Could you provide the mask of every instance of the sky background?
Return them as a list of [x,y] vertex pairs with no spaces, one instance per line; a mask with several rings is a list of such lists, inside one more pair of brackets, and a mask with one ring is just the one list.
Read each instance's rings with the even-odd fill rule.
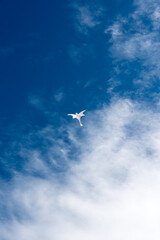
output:
[[[127,239],[146,240],[159,240],[160,232],[159,228],[160,214],[159,208],[160,196],[160,103],[159,99],[160,81],[160,4],[158,0],[107,0],[83,1],[71,0],[61,1],[55,0],[39,1],[23,0],[9,1],[0,0],[0,103],[0,240],[69,240],[74,239],[95,240],[100,239],[123,240]],[[77,120],[73,120],[66,114],[79,112],[87,108],[86,115],[82,120],[84,127],[80,127]]]

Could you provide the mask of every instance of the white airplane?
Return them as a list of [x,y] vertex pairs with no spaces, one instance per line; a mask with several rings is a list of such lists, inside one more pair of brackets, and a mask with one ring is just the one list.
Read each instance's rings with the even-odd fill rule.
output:
[[81,117],[84,116],[85,116],[84,113],[86,110],[81,111],[78,115],[78,113],[72,114],[66,114],[72,116],[74,120],[75,118],[78,119],[79,122],[81,127],[84,125],[81,123]]

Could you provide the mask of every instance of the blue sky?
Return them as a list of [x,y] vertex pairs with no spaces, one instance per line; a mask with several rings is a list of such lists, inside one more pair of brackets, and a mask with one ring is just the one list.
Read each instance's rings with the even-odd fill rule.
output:
[[[40,240],[101,239],[118,239],[157,240],[160,234],[159,225],[160,214],[159,210],[160,154],[159,146],[160,142],[160,103],[159,99],[160,53],[160,35],[159,31],[160,21],[160,5],[158,0],[140,0],[128,1],[124,0],[66,1],[29,1],[8,1],[0,0],[0,63],[1,67],[0,76],[1,83],[0,94],[0,107],[1,111],[0,124],[0,182],[1,186],[0,195],[0,240]],[[86,115],[82,120],[84,127],[80,127],[77,120],[73,120],[67,114],[81,111],[87,108]]]

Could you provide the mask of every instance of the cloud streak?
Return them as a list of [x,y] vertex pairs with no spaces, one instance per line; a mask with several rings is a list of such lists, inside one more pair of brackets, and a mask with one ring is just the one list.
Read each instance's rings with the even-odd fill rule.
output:
[[[75,238],[78,239],[114,239],[131,239],[144,240],[157,239],[160,233],[159,226],[160,212],[158,211],[160,198],[159,190],[160,176],[160,152],[159,148],[160,140],[160,125],[159,120],[160,116],[159,112],[148,109],[144,106],[129,100],[116,100],[109,106],[104,106],[103,109],[88,113],[85,120],[83,132],[79,133],[79,128],[75,129],[75,124],[66,127],[66,132],[68,140],[59,139],[59,147],[55,148],[55,138],[53,132],[45,129],[38,133],[42,136],[47,136],[53,144],[49,145],[47,154],[51,156],[58,165],[60,153],[64,153],[68,168],[63,172],[54,172],[47,162],[47,155],[37,154],[32,149],[28,155],[24,155],[28,157],[28,172],[25,174],[19,174],[15,176],[10,187],[5,183],[1,182],[2,187],[0,192],[1,198],[6,200],[1,203],[0,239],[11,240],[45,239],[49,240],[53,239],[58,240]],[[34,167],[34,171],[43,172],[41,176],[32,175],[32,166]],[[36,149],[39,154],[41,149]],[[6,209],[5,213],[2,211]]]
[[89,29],[93,29],[94,28],[100,24],[101,24],[101,19],[103,15],[104,9],[97,4],[93,2],[92,4],[87,3],[83,4],[80,2],[75,2],[70,6],[73,8],[75,12],[74,17],[75,15],[75,26],[78,31],[84,34],[88,34]]
[[112,56],[116,62],[116,64],[119,64],[119,67],[128,61],[127,66],[135,62],[138,66],[139,72],[133,81],[133,83],[140,84],[142,89],[143,88],[153,87],[154,83],[159,81],[160,70],[160,64],[159,59],[160,51],[159,36],[160,38],[159,30],[160,18],[160,14],[159,1],[155,0],[150,0],[146,1],[143,0],[139,1],[134,1],[135,10],[127,16],[123,17],[119,16],[115,22],[105,30],[105,33],[111,33],[111,38],[110,40],[112,45],[110,49]]

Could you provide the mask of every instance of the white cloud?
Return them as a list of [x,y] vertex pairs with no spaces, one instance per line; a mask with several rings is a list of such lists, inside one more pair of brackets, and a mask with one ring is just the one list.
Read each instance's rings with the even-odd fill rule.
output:
[[83,4],[79,2],[72,4],[72,8],[74,9],[75,13],[75,23],[76,29],[82,33],[87,34],[89,29],[91,29],[95,27],[101,23],[101,18],[103,14],[103,8],[99,6],[99,5],[92,2],[92,4],[87,3]]
[[[48,240],[68,240],[72,239],[97,240],[97,239],[104,240],[108,239],[117,240],[131,239],[142,240],[158,240],[160,233],[159,225],[160,217],[159,205],[160,197],[159,189],[160,179],[160,121],[159,123],[160,115],[158,111],[148,109],[144,106],[127,100],[118,100],[98,111],[87,113],[84,119],[84,129],[75,128],[75,124],[67,128],[67,133],[69,138],[67,142],[60,140],[59,148],[57,148],[57,156],[64,152],[70,168],[64,173],[54,173],[51,168],[47,166],[46,159],[41,157],[39,154],[29,155],[30,160],[29,163],[32,168],[32,161],[34,161],[34,170],[39,165],[38,172],[44,165],[45,171],[45,177],[40,178],[29,175],[16,176],[11,186],[7,189],[5,184],[1,183],[0,195],[6,201],[1,201],[5,205],[1,208],[1,218],[8,216],[10,220],[5,219],[0,221],[0,239],[11,240],[29,240],[27,239],[39,240],[43,239]],[[53,143],[58,140],[54,138],[53,132],[48,129],[47,136]],[[48,147],[48,154],[51,154],[55,145]],[[43,130],[40,136],[46,137],[46,130]],[[59,156],[55,160],[59,162]]]
[[115,22],[114,24],[110,26],[106,29],[105,29],[104,33],[107,34],[109,31],[112,35],[113,40],[114,39],[122,35],[121,26],[118,22]]
[[31,94],[28,96],[28,102],[30,106],[31,104],[31,106],[41,110],[42,108],[43,110],[43,102],[42,97],[37,95]]
[[77,46],[73,44],[69,45],[68,52],[69,56],[74,63],[76,64],[80,64],[83,60],[84,59],[89,56],[92,56],[94,59],[95,51],[95,50],[92,44],[83,43],[78,46]]
[[92,78],[90,79],[85,83],[84,88],[87,88],[94,84],[96,81],[96,79]]
[[160,35],[159,31],[160,19],[160,10],[159,1],[155,0],[146,0],[134,1],[135,9],[133,13],[131,13],[125,18],[118,17],[116,21],[110,26],[105,30],[105,33],[111,33],[111,43],[112,41],[111,52],[113,57],[116,61],[116,63],[122,61],[127,61],[131,62],[136,61],[139,63],[139,70],[141,70],[139,77],[136,82],[142,82],[143,87],[147,87],[151,85],[155,81],[159,80],[160,72],[160,62],[159,64],[160,46],[159,39]]
[[54,95],[54,97],[57,102],[61,102],[64,97],[64,93],[60,90]]
[[82,56],[81,49],[72,44],[73,45],[70,45],[68,49],[68,53],[70,57],[74,63],[79,64],[81,62]]

